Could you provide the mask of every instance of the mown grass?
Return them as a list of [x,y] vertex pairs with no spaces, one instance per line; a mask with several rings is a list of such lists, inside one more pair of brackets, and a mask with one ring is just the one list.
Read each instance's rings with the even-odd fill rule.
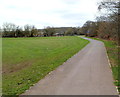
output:
[[3,84],[2,82],[3,88],[3,95],[18,95],[22,93],[26,90],[31,86],[47,75],[49,72],[53,70],[64,62],[80,50],[90,42],[79,37],[71,36],[67,36],[69,37],[48,37],[20,38],[3,38],[3,43],[2,47],[3,47],[2,53],[3,61]]
[[[120,61],[118,58],[118,47],[116,42],[114,41],[106,40],[97,38],[93,38],[91,39],[95,39],[103,42],[105,45],[107,52],[110,62],[113,75],[113,76],[115,80],[115,82],[114,82],[117,87],[118,85],[118,90],[120,94],[120,63],[119,65]],[[91,38],[90,36],[89,38]]]

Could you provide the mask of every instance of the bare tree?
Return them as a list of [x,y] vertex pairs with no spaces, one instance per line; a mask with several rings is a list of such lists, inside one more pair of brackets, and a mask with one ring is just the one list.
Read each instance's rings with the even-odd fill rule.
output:
[[92,36],[90,37],[97,36],[97,26],[98,26],[96,22],[90,21],[88,21],[83,25],[82,30],[86,36]]
[[120,46],[120,32],[119,28],[120,24],[120,1],[118,0],[105,0],[101,2],[100,1],[98,9],[101,11],[102,9],[107,10],[107,14],[106,12],[107,17],[106,22],[110,22],[109,23],[111,26],[112,27],[108,26],[113,29],[111,29],[111,33],[112,35],[110,36],[115,36],[112,38],[118,38],[115,40],[119,40],[117,41],[119,46]]
[[56,29],[53,27],[49,27],[49,26],[45,28],[44,29],[44,36],[52,36],[56,33]]
[[3,36],[6,37],[15,37],[16,35],[16,30],[17,28],[15,24],[11,23],[4,23],[3,26]]
[[36,26],[32,26],[31,33],[30,37],[31,36],[32,37],[36,36],[36,35],[38,32],[37,28],[34,27]]
[[24,33],[25,37],[30,37],[31,36],[32,26],[27,24],[24,26]]
[[19,26],[17,26],[16,33],[16,37],[24,37],[23,29]]
[[65,33],[65,35],[70,35],[70,36],[74,35],[74,28],[71,27],[67,29]]

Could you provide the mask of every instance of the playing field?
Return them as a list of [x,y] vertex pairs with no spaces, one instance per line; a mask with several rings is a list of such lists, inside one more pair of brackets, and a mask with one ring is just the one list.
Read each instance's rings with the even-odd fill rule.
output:
[[80,50],[89,43],[88,41],[76,36],[68,36],[64,37],[42,37],[24,38],[3,38],[2,50],[3,78],[3,94],[10,94],[8,95],[20,94],[24,92],[24,91],[44,77],[47,74],[51,71],[55,69],[56,67],[60,65]]

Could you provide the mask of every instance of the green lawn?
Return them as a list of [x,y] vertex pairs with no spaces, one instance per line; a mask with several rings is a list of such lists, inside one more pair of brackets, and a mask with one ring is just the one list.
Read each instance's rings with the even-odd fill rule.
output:
[[22,93],[45,76],[47,74],[51,71],[53,70],[64,62],[79,51],[80,50],[90,42],[79,37],[73,36],[67,36],[65,37],[42,37],[24,38],[4,38],[2,39],[3,43],[2,47],[3,69],[3,94],[6,95],[18,95]]
[[118,85],[119,94],[120,92],[120,78],[119,80],[120,76],[120,63],[119,65],[120,61],[118,58],[118,47],[115,41],[105,40],[97,38],[91,38],[94,39],[104,42],[107,52],[110,62],[113,75],[113,76],[115,80],[115,82],[114,82],[117,87]]

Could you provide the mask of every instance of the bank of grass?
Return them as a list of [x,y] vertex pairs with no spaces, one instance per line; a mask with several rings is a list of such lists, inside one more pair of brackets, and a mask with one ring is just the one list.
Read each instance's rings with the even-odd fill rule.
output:
[[2,82],[3,88],[3,95],[18,95],[22,93],[26,90],[31,86],[47,75],[49,72],[53,70],[64,62],[68,59],[75,54],[89,43],[89,41],[87,40],[85,40],[79,37],[73,36],[70,36],[66,37],[48,37],[20,38],[4,38],[2,39],[3,43],[2,48],[3,48],[2,52],[3,62],[3,84]]
[[[107,40],[97,38],[93,38],[91,39],[95,39],[103,42],[105,45],[107,52],[110,62],[113,75],[113,76],[115,80],[115,82],[114,82],[117,87],[118,85],[118,90],[120,94],[120,63],[119,65],[120,61],[118,58],[118,47],[116,42],[115,41]],[[90,38],[92,37],[87,37]]]

